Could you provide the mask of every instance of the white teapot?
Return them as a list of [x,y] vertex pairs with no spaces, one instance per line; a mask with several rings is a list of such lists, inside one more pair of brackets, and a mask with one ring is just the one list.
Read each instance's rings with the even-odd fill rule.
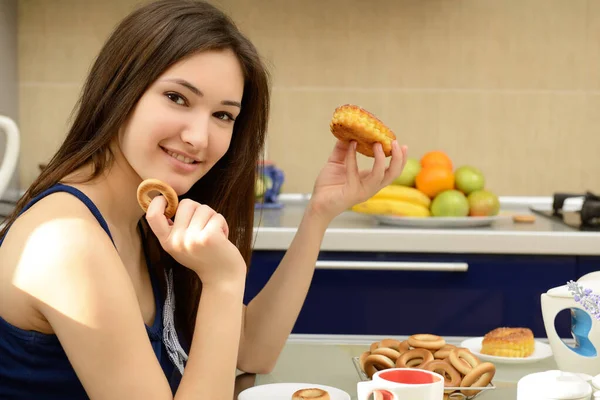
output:
[[[541,295],[541,306],[546,333],[557,365],[561,371],[587,374],[593,376],[600,375],[600,319],[600,286],[600,270],[583,276],[576,282],[570,282],[558,287],[553,288]],[[555,328],[555,319],[558,313],[569,308],[571,315],[571,333],[575,341],[575,346],[571,347],[564,342],[558,335]]]
[[2,198],[7,188],[16,169],[18,157],[20,149],[20,138],[19,131],[15,122],[9,118],[4,116],[0,116],[0,132],[4,132],[6,138],[6,142],[4,156],[0,164],[0,198]]

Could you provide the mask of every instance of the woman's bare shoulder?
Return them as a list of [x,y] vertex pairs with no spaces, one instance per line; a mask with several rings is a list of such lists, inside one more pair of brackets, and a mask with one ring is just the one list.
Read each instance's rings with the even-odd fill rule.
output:
[[[118,267],[121,261],[109,237],[89,210],[79,199],[67,193],[60,192],[45,197],[20,216],[11,226],[0,249],[0,299],[6,304],[12,304],[11,309],[18,309],[23,313],[35,315],[31,310],[38,311],[52,287],[59,287],[71,284],[77,284],[78,278],[95,272],[87,270],[91,267],[90,260],[94,260],[94,265],[106,265],[106,273],[110,274],[110,270],[118,272],[120,268],[109,268],[110,264]],[[0,316],[11,312],[0,308]]]
[[[170,389],[148,339],[135,290],[127,271],[109,237],[86,207],[75,198],[57,194],[47,198],[20,219],[9,232],[14,235],[7,238],[7,248],[3,245],[0,250],[10,254],[13,271],[10,284],[14,296],[18,293],[36,301],[28,311],[38,312],[58,339],[86,390],[92,398],[145,398],[172,399]],[[0,314],[3,293],[0,286]],[[0,271],[0,278],[7,276]],[[11,307],[16,303],[10,300]],[[105,386],[108,379],[110,387]]]
[[89,209],[81,200],[66,192],[57,192],[47,196],[37,202],[15,220],[8,231],[1,249],[3,253],[21,250],[27,250],[41,246],[40,250],[49,247],[44,243],[61,244],[68,244],[74,241],[89,240],[95,239],[97,235],[102,234],[108,238],[108,236]]

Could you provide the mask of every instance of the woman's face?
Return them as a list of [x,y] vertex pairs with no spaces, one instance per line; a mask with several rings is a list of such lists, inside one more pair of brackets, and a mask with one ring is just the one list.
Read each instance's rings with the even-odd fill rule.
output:
[[201,178],[205,175],[226,152],[231,141],[235,119],[239,116],[244,86],[243,72],[236,57],[231,50],[222,50],[199,53],[179,62],[163,73],[148,89],[140,99],[119,135],[120,148],[125,158],[141,179],[156,178],[170,184],[180,196]]

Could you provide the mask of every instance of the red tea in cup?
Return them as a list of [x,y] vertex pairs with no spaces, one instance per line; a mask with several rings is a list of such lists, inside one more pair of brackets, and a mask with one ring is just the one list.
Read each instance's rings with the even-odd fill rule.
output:
[[408,368],[391,368],[375,373],[371,381],[359,382],[357,386],[358,400],[369,400],[369,396],[374,395],[375,400],[442,400],[444,393],[444,378],[440,375],[434,372],[423,370]]

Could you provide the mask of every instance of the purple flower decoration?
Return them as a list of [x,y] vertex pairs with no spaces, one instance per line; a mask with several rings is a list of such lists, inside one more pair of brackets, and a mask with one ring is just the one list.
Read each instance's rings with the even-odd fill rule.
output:
[[574,295],[574,301],[582,305],[584,309],[592,315],[596,319],[600,320],[600,296],[593,293],[591,289],[583,287],[577,283],[573,281],[568,281],[567,286],[568,290]]

